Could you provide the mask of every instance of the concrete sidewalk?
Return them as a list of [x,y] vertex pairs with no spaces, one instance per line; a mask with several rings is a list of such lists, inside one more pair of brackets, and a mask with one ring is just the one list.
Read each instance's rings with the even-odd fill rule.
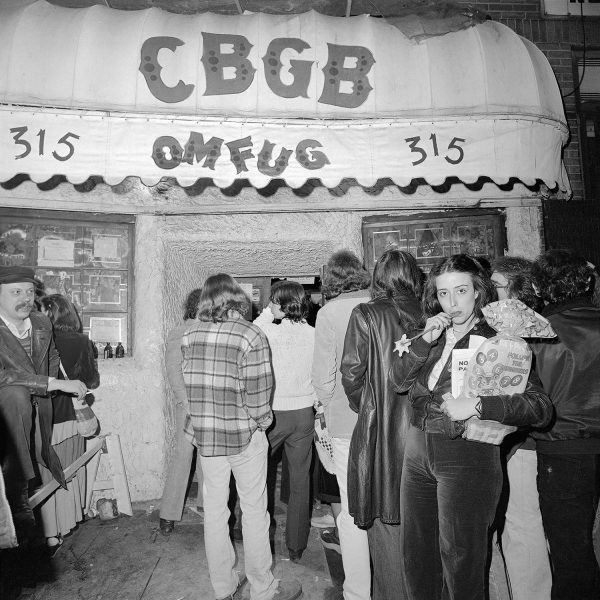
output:
[[[203,518],[187,507],[173,534],[167,538],[161,535],[158,529],[158,510],[150,503],[139,503],[134,506],[134,517],[121,516],[111,521],[101,521],[96,517],[83,523],[65,539],[62,546],[53,559],[46,557],[43,547],[27,551],[4,551],[0,565],[2,569],[1,577],[11,583],[3,589],[3,600],[193,600],[210,600],[214,598],[208,575],[203,538]],[[339,586],[333,585],[328,563],[333,566],[334,580],[340,581],[341,559],[338,553],[322,546],[317,528],[311,528],[308,546],[299,564],[289,562],[285,541],[285,514],[282,505],[277,504],[275,513],[276,527],[274,537],[274,576],[280,578],[296,578],[303,584],[303,600],[331,600],[341,598]],[[243,571],[243,547],[241,541],[235,541],[239,569]]]

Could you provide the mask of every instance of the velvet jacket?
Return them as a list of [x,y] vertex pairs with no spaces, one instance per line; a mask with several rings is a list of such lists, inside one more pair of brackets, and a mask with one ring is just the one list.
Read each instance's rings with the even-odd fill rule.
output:
[[[431,371],[442,355],[446,340],[445,331],[439,339],[430,344],[421,338],[413,341],[408,352],[394,362],[391,374],[392,381],[398,393],[408,391],[412,410],[411,425],[429,433],[443,434],[453,438],[459,438],[464,431],[464,421],[453,421],[441,408],[443,394],[451,391],[451,354],[448,359],[433,390],[428,390],[428,382]],[[525,391],[520,394],[481,397],[481,419],[497,421],[506,425],[538,427],[543,427],[549,423],[553,414],[552,403],[542,388],[536,373],[531,371]],[[465,336],[458,340],[454,348],[459,349],[468,348],[470,336],[475,335],[486,338],[494,337],[497,333],[482,319]]]

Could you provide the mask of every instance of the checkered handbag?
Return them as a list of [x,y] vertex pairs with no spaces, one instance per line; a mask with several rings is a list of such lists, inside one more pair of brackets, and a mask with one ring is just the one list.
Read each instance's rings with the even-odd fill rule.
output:
[[463,438],[474,441],[496,445],[500,445],[506,436],[517,430],[515,426],[505,425],[492,420],[482,420],[475,416],[465,421],[465,430],[463,434]]
[[[98,433],[100,428],[98,419],[93,410],[87,403],[86,400],[80,401],[73,398],[73,405],[78,434],[85,438],[93,437]],[[68,380],[69,378],[61,361],[59,367],[64,379]]]
[[335,474],[332,440],[326,425],[324,413],[324,407],[319,401],[315,407],[315,414],[314,437],[315,444],[320,461],[327,472],[331,474]]

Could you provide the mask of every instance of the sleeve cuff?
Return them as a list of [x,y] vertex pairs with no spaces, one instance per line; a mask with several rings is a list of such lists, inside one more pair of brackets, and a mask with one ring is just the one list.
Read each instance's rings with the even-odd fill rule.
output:
[[493,420],[502,423],[504,418],[504,404],[501,396],[484,396],[480,397],[481,405],[481,413],[480,420]]
[[424,358],[428,356],[430,351],[433,344],[431,344],[424,340],[423,337],[421,337],[412,341],[410,347],[414,354],[419,357]]

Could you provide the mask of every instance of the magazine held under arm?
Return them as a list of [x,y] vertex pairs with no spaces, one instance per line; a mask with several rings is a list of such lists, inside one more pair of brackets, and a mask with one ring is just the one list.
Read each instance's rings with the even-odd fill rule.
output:
[[[470,397],[511,395],[525,391],[532,363],[532,353],[527,343],[523,338],[550,338],[556,336],[549,322],[543,317],[515,298],[491,303],[483,308],[483,313],[489,325],[497,331],[498,335],[485,340],[474,350],[454,350],[452,360],[452,395],[457,398],[462,389]],[[499,445],[507,435],[516,431],[516,427],[502,424],[496,421],[482,420],[477,417],[472,417],[465,422],[464,438],[471,440]]]

